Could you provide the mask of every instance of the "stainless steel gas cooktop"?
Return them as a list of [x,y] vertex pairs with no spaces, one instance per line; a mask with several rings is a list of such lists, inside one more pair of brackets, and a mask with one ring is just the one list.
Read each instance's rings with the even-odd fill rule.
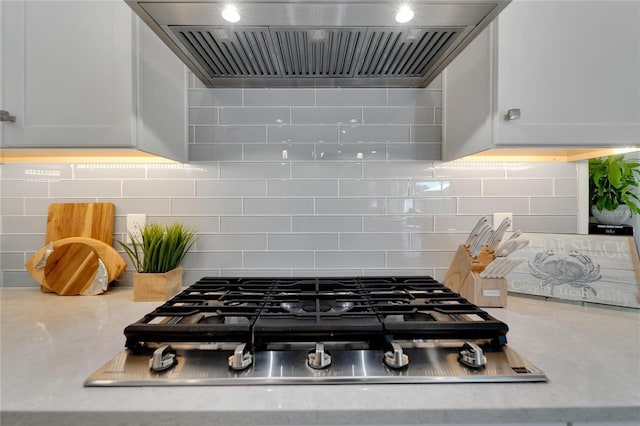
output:
[[124,330],[126,340],[125,349],[88,378],[85,386],[219,385],[321,383],[426,383],[547,381],[545,374],[506,345],[508,326],[429,277],[334,277],[328,278],[204,278]]

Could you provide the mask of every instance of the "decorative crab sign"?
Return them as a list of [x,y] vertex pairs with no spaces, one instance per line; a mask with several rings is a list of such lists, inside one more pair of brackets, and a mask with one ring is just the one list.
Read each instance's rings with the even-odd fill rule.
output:
[[640,264],[634,238],[623,236],[593,235],[548,234],[525,233],[520,237],[530,239],[530,245],[510,255],[512,257],[523,257],[528,259],[508,276],[508,288],[509,292],[538,295],[563,299],[630,307],[640,308]]

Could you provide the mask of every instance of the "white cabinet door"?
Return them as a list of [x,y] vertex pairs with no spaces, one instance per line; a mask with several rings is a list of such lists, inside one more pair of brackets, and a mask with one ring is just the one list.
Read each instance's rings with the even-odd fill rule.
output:
[[[640,145],[640,1],[520,1],[516,0],[503,11],[498,20],[497,106],[498,124],[497,144],[528,145],[604,146],[625,144]],[[509,108],[520,108],[522,118],[508,122],[502,118]]]
[[[640,0],[618,1],[544,1],[514,0],[501,14],[497,21],[479,35],[445,71],[444,86],[444,129],[443,160],[450,160],[493,149],[536,148],[536,154],[542,151],[538,148],[587,148],[640,146]],[[504,120],[507,110],[520,109],[520,119]]]
[[132,146],[134,139],[134,112],[132,66],[132,12],[122,1],[36,1],[2,1],[2,108],[16,117],[16,123],[3,123],[3,147],[113,147]]

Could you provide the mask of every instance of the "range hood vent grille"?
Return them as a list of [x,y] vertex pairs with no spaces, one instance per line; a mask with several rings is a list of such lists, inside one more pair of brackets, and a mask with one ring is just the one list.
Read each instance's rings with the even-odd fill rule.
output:
[[314,29],[286,28],[236,28],[232,30],[227,27],[171,27],[174,33],[211,78],[256,77],[310,77],[314,78],[323,77],[349,78],[356,77],[421,77],[430,66],[444,55],[461,33],[463,29],[450,29],[434,31],[422,29],[365,28]]
[[275,60],[274,50],[267,28],[251,28],[231,31],[223,27],[216,28],[206,27],[172,27],[173,31],[193,57],[196,58],[201,67],[206,70],[210,77],[272,77],[281,75]]
[[400,30],[378,28],[367,31],[366,42],[363,51],[363,58],[356,76],[371,77],[421,77],[430,66],[444,55],[462,31],[453,29],[448,30],[432,31],[421,29]]
[[348,28],[332,29],[296,29],[278,28],[272,30],[272,39],[276,47],[279,61],[282,65],[282,76],[293,77],[349,77],[353,76],[357,63],[357,57],[356,52],[360,50],[365,33],[363,29]]

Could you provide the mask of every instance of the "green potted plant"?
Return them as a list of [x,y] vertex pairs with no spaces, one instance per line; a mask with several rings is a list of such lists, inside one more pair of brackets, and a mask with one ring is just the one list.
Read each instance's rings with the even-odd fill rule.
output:
[[147,224],[140,231],[140,238],[135,238],[130,232],[131,247],[118,240],[136,270],[133,276],[134,294],[134,301],[151,301],[166,300],[172,297],[180,291],[182,286],[182,270],[181,263],[197,239],[195,232],[187,228],[182,224],[177,222],[170,225],[164,225],[156,223]]
[[589,159],[589,180],[592,214],[599,223],[613,225],[619,225],[626,222],[633,213],[640,214],[640,197],[633,191],[639,186],[640,170],[640,163],[633,160],[626,160],[623,155],[614,155],[607,157]]

